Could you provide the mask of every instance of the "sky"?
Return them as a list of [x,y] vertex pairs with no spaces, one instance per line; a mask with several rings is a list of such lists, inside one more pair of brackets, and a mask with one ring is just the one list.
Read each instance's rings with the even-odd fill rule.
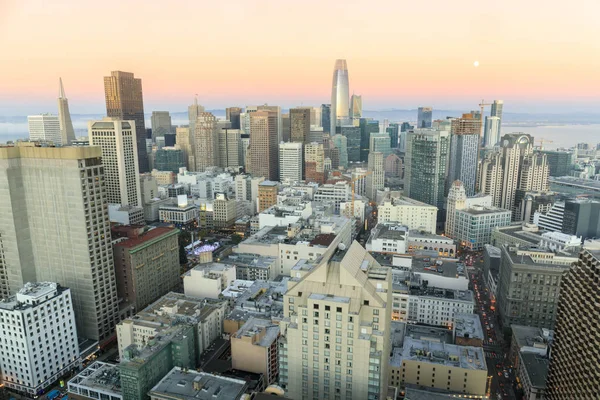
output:
[[599,0],[571,0],[567,3],[544,0],[505,0],[501,1],[461,0],[400,1],[396,0],[250,0],[246,1],[172,0],[167,1],[127,0],[0,0],[0,115],[22,115],[44,112],[57,112],[58,77],[62,77],[72,113],[104,113],[103,77],[114,70],[133,72],[142,79],[146,113],[153,110],[184,111],[195,95],[209,109],[268,103],[286,107],[330,103],[332,73],[335,59],[344,57],[348,63],[351,92],[363,95],[363,109],[412,109],[425,104],[440,109],[474,109],[481,100],[504,99],[506,112],[597,112],[600,108],[600,5]]

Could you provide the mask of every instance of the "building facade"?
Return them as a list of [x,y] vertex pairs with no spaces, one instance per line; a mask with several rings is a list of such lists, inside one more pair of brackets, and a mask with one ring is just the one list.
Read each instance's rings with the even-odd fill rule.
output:
[[263,177],[269,180],[277,180],[279,176],[278,143],[278,114],[273,111],[268,111],[257,111],[250,113],[250,173],[256,177]]
[[350,124],[349,115],[349,75],[346,60],[342,59],[337,59],[335,63],[332,82],[331,107],[330,122],[331,126],[330,131],[332,135],[336,133],[336,127]]
[[62,141],[59,118],[58,116],[50,114],[43,114],[37,115],[28,116],[28,123],[29,137],[30,141],[34,141],[52,143],[56,145],[61,145]]
[[510,225],[511,221],[511,212],[506,210],[495,207],[486,207],[477,205],[470,208],[455,211],[455,215],[453,231],[453,238],[458,241],[461,245],[472,250],[477,251],[483,250],[485,244],[489,244],[491,240],[491,234],[495,227],[501,227]]
[[311,125],[310,120],[311,108],[305,107],[298,107],[290,109],[290,141],[293,142],[303,143],[304,144],[309,143],[309,137]]
[[204,112],[200,112],[197,117],[195,125],[194,138],[193,142],[194,144],[195,171],[202,172],[204,171],[209,167],[219,166],[219,153],[218,138],[219,130],[217,124],[217,119],[212,113]]
[[293,182],[300,182],[303,178],[303,160],[304,156],[303,145],[302,143],[293,142],[291,143],[279,143],[279,161],[280,167],[279,174],[280,172],[279,181],[282,182],[286,181]]
[[58,109],[58,115],[60,128],[61,140],[61,144],[66,146],[70,144],[76,140],[73,127],[69,109],[68,100],[66,96],[61,78],[59,78],[59,86]]

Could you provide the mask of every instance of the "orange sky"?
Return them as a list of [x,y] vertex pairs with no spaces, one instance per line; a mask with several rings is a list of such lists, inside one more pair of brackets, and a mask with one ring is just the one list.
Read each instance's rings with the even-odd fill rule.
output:
[[[132,72],[143,79],[146,112],[156,109],[183,111],[196,92],[207,108],[267,102],[285,107],[329,102],[332,68],[336,58],[347,58],[350,72],[350,90],[363,95],[364,108],[413,108],[426,103],[438,108],[472,108],[481,99],[502,98],[512,112],[546,109],[596,110],[600,103],[600,0],[574,0],[564,3],[542,0],[506,0],[493,2],[469,0],[446,1],[358,0],[334,1],[328,0],[170,1],[113,0],[0,0],[0,115],[54,111],[58,77],[62,75],[73,112],[104,112],[102,77],[117,69]],[[475,60],[481,62],[478,68],[472,67]]]

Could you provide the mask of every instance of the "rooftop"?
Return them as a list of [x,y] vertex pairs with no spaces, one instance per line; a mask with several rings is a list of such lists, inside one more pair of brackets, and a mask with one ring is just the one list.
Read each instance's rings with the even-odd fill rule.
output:
[[520,352],[521,364],[524,366],[532,386],[538,388],[546,388],[546,380],[548,372],[549,366],[549,362],[548,358],[539,355],[534,353],[526,353]]
[[454,240],[448,237],[431,233],[426,231],[420,230],[410,230],[408,240],[410,241],[413,239],[426,239],[435,240],[448,243],[449,244],[453,244]]
[[389,191],[391,192],[386,192],[379,204],[382,205],[387,202],[391,202],[393,206],[412,206],[427,207],[437,209],[437,207],[431,205],[408,197],[403,196],[398,192],[393,192]]
[[492,206],[486,206],[474,205],[473,207],[466,209],[455,211],[458,213],[463,213],[473,215],[499,214],[511,214],[512,211]]
[[80,393],[73,385],[105,392],[115,396],[122,397],[120,373],[117,365],[97,361],[94,362],[78,374],[68,382],[69,391],[75,393]]
[[236,298],[248,290],[253,285],[255,281],[247,280],[242,280],[236,279],[226,288],[222,292],[223,297],[228,298]]
[[452,344],[452,332],[444,327],[436,327],[424,325],[411,324],[407,324],[405,334],[405,338],[409,338],[413,339]]
[[256,254],[246,253],[233,253],[225,258],[221,259],[220,263],[233,265],[237,267],[251,267],[256,268],[269,269],[276,261],[275,257],[264,256]]
[[150,396],[156,398],[190,400],[235,400],[240,398],[244,393],[246,389],[246,382],[242,380],[234,379],[191,370],[184,371],[177,367],[175,367],[150,390]]
[[431,287],[424,288],[420,286],[416,287],[412,286],[410,289],[410,295],[423,297],[427,297],[459,301],[473,302],[474,300],[473,292],[469,290],[456,290],[446,289]]
[[511,325],[513,339],[520,351],[541,353],[539,352],[545,352],[555,333],[551,330],[536,327],[517,325]]
[[68,289],[62,287],[58,284],[53,282],[28,282],[14,295],[4,300],[0,301],[0,309],[11,310],[23,310],[35,306],[44,302],[45,300],[53,298]]
[[176,235],[180,232],[178,229],[167,227],[154,227],[147,230],[136,236],[130,237],[126,239],[123,238],[115,242],[113,246],[119,247],[123,247],[131,249],[135,248],[142,245],[145,247],[171,236]]
[[371,231],[371,233],[368,239],[368,243],[370,243],[374,240],[380,239],[389,240],[407,240],[408,232],[408,227],[399,224],[393,223],[378,223]]
[[403,361],[411,361],[424,362],[456,367],[473,370],[482,370],[487,371],[487,368],[483,349],[478,347],[462,346],[423,340],[414,339],[409,337],[405,337],[403,347],[393,349],[390,365],[397,368],[402,366]]
[[278,186],[279,184],[278,182],[266,180],[259,183],[259,186]]
[[249,288],[238,295],[235,299],[235,308],[247,311],[253,311],[264,312],[266,317],[271,313],[280,313],[283,309],[283,295],[287,289],[287,282],[290,278],[284,278],[281,282],[269,281],[255,281]]
[[253,344],[258,346],[265,347],[271,346],[278,337],[280,332],[279,326],[274,324],[268,319],[263,319],[254,317],[250,317],[242,327],[231,336],[238,339],[245,337],[253,338],[258,336],[258,340],[254,341]]
[[512,264],[518,264],[522,265],[543,267],[548,269],[552,268],[561,269],[568,269],[572,263],[576,261],[579,251],[570,251],[566,249],[556,253],[548,249],[535,246],[530,246],[526,248],[520,248],[504,245],[505,252],[510,258]]
[[465,314],[459,313],[454,315],[454,329],[456,337],[468,338],[472,338],[484,340],[484,335],[482,326],[480,318],[478,314]]
[[415,255],[412,259],[411,271],[414,273],[425,274],[433,274],[449,278],[453,278],[466,277],[466,269],[464,264],[447,258],[422,256],[420,255]]

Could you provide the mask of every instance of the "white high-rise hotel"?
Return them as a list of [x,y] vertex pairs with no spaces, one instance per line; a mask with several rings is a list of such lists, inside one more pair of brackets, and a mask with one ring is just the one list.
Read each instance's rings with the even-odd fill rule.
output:
[[279,146],[280,181],[282,182],[287,179],[291,182],[298,182],[302,180],[303,170],[303,144],[299,142],[287,142],[289,143],[282,142]]
[[2,371],[2,383],[8,388],[34,395],[52,384],[60,377],[79,363],[79,350],[70,290],[49,282],[40,283],[27,283],[16,295],[0,303],[0,320],[2,327],[0,334],[0,367]]
[[105,118],[101,121],[89,121],[88,126],[89,140],[90,146],[100,146],[102,150],[102,160],[106,181],[108,203],[142,207],[136,139],[135,121],[122,121],[109,118]]

